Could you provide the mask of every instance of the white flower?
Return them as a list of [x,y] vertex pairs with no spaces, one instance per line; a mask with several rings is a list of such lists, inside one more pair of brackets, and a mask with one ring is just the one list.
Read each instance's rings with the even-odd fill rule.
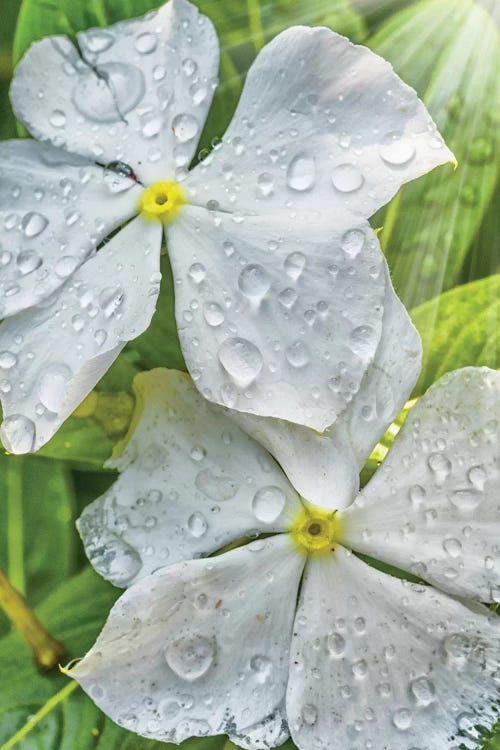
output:
[[[84,512],[78,526],[96,570],[120,586],[134,582],[117,602],[96,644],[71,673],[104,712],[121,725],[148,737],[177,743],[188,737],[227,733],[242,748],[267,748],[279,745],[290,735],[300,750],[368,748],[441,750],[476,747],[481,728],[490,728],[497,719],[500,678],[500,619],[477,602],[500,602],[498,420],[500,409],[500,373],[484,368],[466,368],[443,377],[416,403],[382,466],[361,493],[353,478],[374,443],[373,420],[381,436],[388,416],[376,416],[376,393],[361,407],[371,439],[367,438],[354,412],[337,423],[337,431],[324,438],[268,420],[252,418],[276,458],[291,450],[296,476],[301,472],[322,486],[321,508],[301,498],[277,462],[224,411],[204,401],[184,374],[160,370],[138,376],[142,412],[123,455],[112,464],[123,472],[113,486]],[[421,578],[429,585],[409,583],[369,566],[354,552],[368,555]],[[193,559],[209,554],[234,540],[264,533],[272,535],[205,560]],[[405,361],[396,366],[404,374]]]
[[[4,417],[2,440],[9,450],[19,453],[35,450],[48,440],[109,367],[127,341],[145,331],[154,311],[159,285],[159,258],[163,224],[175,280],[176,314],[185,359],[198,388],[207,398],[232,407],[323,429],[343,411],[370,366],[380,340],[386,281],[378,242],[366,219],[407,181],[452,158],[422,103],[381,58],[325,28],[292,27],[265,47],[250,70],[238,108],[220,146],[204,162],[188,173],[215,88],[218,63],[218,42],[211,22],[185,0],[173,0],[144,18],[77,34],[79,51],[64,37],[47,38],[34,44],[17,67],[10,97],[16,114],[34,136],[47,144],[17,140],[0,145],[1,287],[0,386]],[[126,226],[103,246],[103,241],[127,220]]]

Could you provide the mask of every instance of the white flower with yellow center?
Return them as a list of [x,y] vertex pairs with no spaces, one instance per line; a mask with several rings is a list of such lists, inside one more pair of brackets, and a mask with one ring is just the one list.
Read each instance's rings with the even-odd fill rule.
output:
[[0,145],[0,318],[0,389],[4,418],[1,435],[5,446],[16,454],[36,450],[47,441],[101,377],[125,345],[147,328],[154,312],[160,280],[159,257],[164,231],[175,280],[176,314],[184,356],[196,385],[208,399],[245,411],[282,418],[323,430],[343,411],[372,362],[379,342],[386,295],[386,280],[379,244],[366,219],[394,195],[402,184],[453,158],[415,92],[404,84],[382,58],[325,28],[291,27],[263,49],[249,72],[239,105],[223,140],[208,158],[188,173],[216,85],[219,51],[213,24],[186,0],[173,0],[145,17],[77,34],[78,49],[65,37],[46,38],[32,46],[17,67],[10,95],[16,115],[39,141],[12,141]]
[[[139,376],[137,383],[142,407],[123,455],[112,463],[122,474],[109,490],[86,510],[78,524],[90,558],[99,572],[118,585],[131,587],[120,597],[95,645],[71,673],[104,712],[120,725],[149,738],[177,742],[192,736],[226,734],[244,748],[270,748],[281,744],[290,734],[300,750],[368,748],[387,750],[474,748],[483,729],[491,727],[498,717],[500,674],[500,618],[478,602],[500,602],[498,415],[500,408],[500,373],[484,368],[467,368],[443,377],[415,405],[383,464],[361,493],[355,478],[373,443],[357,420],[357,406],[325,437],[270,420],[234,415],[203,400],[186,375],[163,369]],[[314,504],[303,498],[277,462],[286,454],[303,483],[322,488]],[[426,582],[412,584],[369,566],[358,553],[392,565]],[[387,417],[375,416],[375,395],[361,403],[369,433],[373,421],[382,435]],[[221,549],[231,541],[256,535],[267,536],[206,559],[195,559]],[[250,425],[251,433],[259,432],[274,458],[241,427]]]

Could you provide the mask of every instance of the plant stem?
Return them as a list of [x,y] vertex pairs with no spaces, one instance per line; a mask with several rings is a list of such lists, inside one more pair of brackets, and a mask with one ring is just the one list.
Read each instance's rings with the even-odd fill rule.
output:
[[250,32],[257,54],[265,44],[264,32],[262,27],[260,4],[260,0],[247,0],[247,9],[249,20]]
[[63,644],[53,638],[28,606],[24,598],[11,584],[4,571],[0,567],[0,606],[30,646],[33,652],[38,665],[45,670],[49,670],[55,667],[64,656],[65,650]]

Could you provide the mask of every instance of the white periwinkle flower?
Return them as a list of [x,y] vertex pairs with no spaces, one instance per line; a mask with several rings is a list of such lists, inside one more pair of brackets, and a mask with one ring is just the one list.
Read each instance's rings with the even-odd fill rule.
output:
[[[144,736],[177,743],[188,737],[225,733],[244,748],[269,748],[281,744],[290,733],[299,750],[363,748],[447,750],[476,747],[481,731],[497,721],[500,678],[500,618],[479,603],[500,601],[500,561],[498,535],[500,373],[484,368],[465,368],[441,378],[415,405],[382,466],[361,493],[353,478],[373,443],[373,421],[380,437],[387,420],[376,412],[376,396],[360,407],[372,440],[368,440],[355,413],[337,423],[337,432],[323,438],[269,419],[238,417],[203,400],[185,374],[160,370],[138,376],[143,411],[123,455],[113,464],[123,472],[112,488],[85,511],[78,526],[97,571],[119,585],[132,584],[118,601],[94,647],[71,673],[100,707],[118,723]],[[290,451],[297,470],[323,482],[326,470],[331,480],[323,486],[321,507],[301,497],[273,457],[241,427],[252,420],[276,458]],[[368,566],[356,553],[365,554],[418,576],[427,583],[409,583]],[[198,560],[238,538],[265,533],[269,536],[208,559]],[[404,357],[397,366],[404,373]]]
[[[12,141],[0,145],[0,301],[0,385],[4,419],[1,435],[5,446],[16,454],[35,450],[46,442],[110,366],[127,341],[148,327],[158,295],[160,247],[164,228],[175,280],[176,315],[185,358],[196,385],[207,398],[231,407],[324,429],[343,411],[372,362],[380,340],[386,280],[379,245],[366,219],[394,195],[402,184],[453,158],[415,92],[402,83],[385,60],[325,28],[295,27],[283,33],[263,49],[248,74],[241,100],[224,138],[210,156],[188,173],[216,85],[219,46],[212,23],[186,0],[173,0],[145,17],[77,34],[78,51],[66,37],[50,37],[34,44],[17,67],[10,95],[18,117],[39,141]],[[104,245],[103,241],[128,220],[127,224]]]

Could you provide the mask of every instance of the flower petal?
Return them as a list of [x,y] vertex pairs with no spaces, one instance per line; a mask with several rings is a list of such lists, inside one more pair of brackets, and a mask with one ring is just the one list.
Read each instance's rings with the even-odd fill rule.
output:
[[299,749],[339,747],[408,748],[424,747],[428,750],[456,747],[475,748],[482,728],[490,728],[498,718],[498,687],[500,676],[500,619],[485,608],[479,613],[428,586],[410,584],[375,570],[339,546],[333,555],[308,564],[301,594],[292,643],[289,685],[287,693],[287,714],[292,738]]
[[132,180],[122,179],[120,193],[112,192],[103,170],[86,159],[68,154],[47,144],[43,145],[31,140],[13,140],[0,144],[0,246],[0,318],[5,318],[42,301],[58,288],[95,249],[107,235],[135,213],[140,189]]
[[428,112],[413,90],[403,83],[387,62],[365,47],[357,46],[327,28],[292,27],[278,36],[262,50],[249,72],[237,110],[220,146],[215,153],[193,171],[186,182],[192,201],[204,206],[208,201],[217,201],[221,209],[242,214],[279,215],[288,223],[291,211],[308,216],[309,224],[321,220],[334,229],[340,217],[348,215],[367,218],[391,199],[403,184],[454,158],[439,136]]
[[184,356],[195,383],[206,398],[241,411],[285,419],[321,430],[334,422],[358,389],[364,373],[373,360],[381,335],[385,281],[382,256],[376,236],[366,223],[344,226],[338,220],[336,229],[329,231],[284,224],[271,218],[248,218],[237,224],[229,214],[213,218],[207,210],[187,205],[177,220],[167,226],[167,239],[176,287],[176,316]]
[[256,533],[286,531],[300,509],[300,501],[281,470],[265,450],[232,422],[222,409],[207,402],[198,392],[187,375],[173,370],[157,369],[135,377],[138,411],[133,421],[133,431],[123,455],[107,463],[112,467],[120,469],[121,475],[106,493],[86,508],[77,524],[90,560],[99,573],[116,585],[126,586],[163,566],[212,553],[231,542]]
[[500,402],[500,373],[486,368],[466,368],[446,375],[430,388],[411,411],[386,459],[352,506],[343,513],[343,544],[361,552],[411,572],[452,594],[477,598],[482,601],[500,601],[499,513],[500,469],[498,450]]
[[176,167],[187,167],[195,151],[215,88],[219,54],[217,37],[211,22],[186,0],[172,0],[141,18],[124,21],[105,29],[93,29],[77,35],[81,55],[66,37],[49,37],[32,45],[17,67],[11,90],[11,100],[17,116],[35,137],[84,155],[103,163],[122,161],[130,165],[141,180],[147,183],[159,179],[174,179]]
[[263,445],[275,457],[301,496],[320,507],[343,508],[351,503],[359,488],[359,470],[377,442],[404,405],[418,377],[421,360],[421,340],[404,307],[394,292],[387,267],[384,262],[386,281],[382,334],[373,362],[365,373],[359,389],[336,422],[321,435],[301,425],[293,425],[283,420],[264,418],[232,411],[231,418]]
[[137,217],[96,254],[80,267],[59,291],[42,304],[8,319],[0,326],[0,390],[4,419],[0,433],[4,446],[13,453],[24,453],[37,450],[51,437],[102,376],[128,340],[136,337],[148,326],[154,311],[159,288],[159,259],[161,228],[159,224],[147,224]]
[[282,705],[288,674],[288,654],[298,586],[305,559],[295,551],[288,535],[280,535],[245,546],[206,561],[183,562],[145,577],[126,591],[113,608],[107,623],[93,648],[71,673],[102,710],[116,722],[144,736],[164,741],[179,742],[188,737],[219,734],[244,735],[248,727],[255,734],[258,722],[268,723],[267,717]]

